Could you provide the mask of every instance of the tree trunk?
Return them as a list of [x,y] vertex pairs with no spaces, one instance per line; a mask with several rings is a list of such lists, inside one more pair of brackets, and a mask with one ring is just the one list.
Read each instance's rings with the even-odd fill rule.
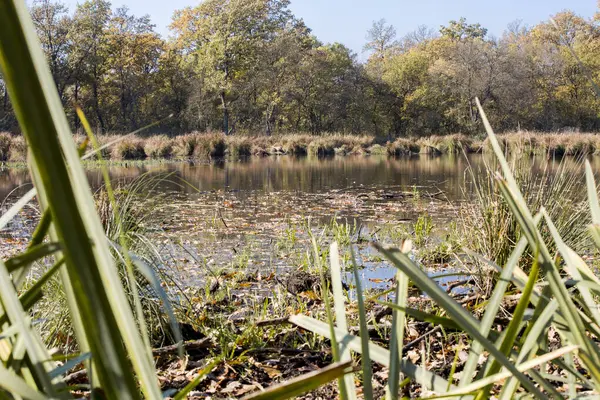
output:
[[225,97],[225,91],[221,91],[220,96],[223,108],[223,131],[225,135],[229,135],[229,112]]
[[[74,89],[74,103],[79,106],[79,101],[78,97],[79,91],[79,87],[78,82],[75,82]],[[74,131],[77,133],[80,127],[80,122],[77,113],[75,113],[74,116]]]
[[98,86],[97,81],[98,80],[94,79],[92,85],[94,106],[97,119],[100,126],[100,131],[101,133],[105,133],[105,126],[101,111],[99,106],[98,91]]

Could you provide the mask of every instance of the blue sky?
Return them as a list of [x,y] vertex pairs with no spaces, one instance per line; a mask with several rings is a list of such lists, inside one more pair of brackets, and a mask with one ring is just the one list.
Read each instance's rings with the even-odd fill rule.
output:
[[[291,9],[296,16],[303,18],[319,39],[325,42],[341,42],[359,54],[365,41],[365,35],[374,20],[385,19],[396,27],[399,37],[423,24],[436,28],[452,19],[457,19],[464,15],[470,23],[478,22],[488,29],[490,34],[500,36],[510,22],[520,19],[527,25],[533,25],[564,9],[570,9],[585,17],[592,17],[597,9],[597,0],[505,0],[501,1],[485,0],[316,0],[291,0]],[[199,3],[191,0],[163,0],[159,1],[137,0],[112,0],[114,7],[126,5],[137,15],[149,14],[161,34],[168,35],[168,27],[174,10]],[[73,10],[77,0],[62,0]]]

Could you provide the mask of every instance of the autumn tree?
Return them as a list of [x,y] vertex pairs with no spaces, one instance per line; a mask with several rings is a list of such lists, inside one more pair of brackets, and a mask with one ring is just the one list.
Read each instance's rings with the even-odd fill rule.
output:
[[448,26],[442,26],[440,29],[440,34],[445,37],[455,40],[474,39],[484,39],[487,34],[487,29],[482,27],[479,23],[473,24],[467,24],[466,18],[462,17],[457,21],[453,20],[449,22]]
[[285,26],[293,22],[293,17],[288,8],[289,0],[206,0],[196,7],[186,9],[176,12],[171,27],[175,33],[178,45],[185,50],[199,77],[208,92],[215,95],[221,103],[223,120],[222,126],[224,133],[229,133],[231,128],[230,118],[232,105],[238,99],[249,72],[259,61],[260,49],[271,42]]

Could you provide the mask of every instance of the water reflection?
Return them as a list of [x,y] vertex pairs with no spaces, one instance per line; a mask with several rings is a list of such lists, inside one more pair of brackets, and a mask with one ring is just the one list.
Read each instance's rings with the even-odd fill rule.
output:
[[[405,190],[414,186],[441,189],[451,201],[462,198],[465,182],[469,180],[469,174],[464,174],[470,164],[475,171],[483,171],[485,163],[491,160],[478,154],[466,157],[462,155],[450,155],[439,157],[422,156],[398,158],[355,156],[357,157],[309,158],[280,157],[252,158],[244,161],[208,163],[163,163],[110,167],[110,175],[114,181],[129,181],[143,174],[174,173],[201,191],[222,190],[238,192],[240,198],[244,198],[247,191],[321,193],[336,189],[344,189],[363,186],[377,188],[399,187]],[[0,170],[0,199],[4,199],[13,190],[29,183],[29,174],[25,168]],[[167,180],[160,186],[159,190],[188,194],[197,193],[194,188]],[[98,188],[103,181],[99,168],[86,171],[92,188]],[[600,170],[600,157],[590,159],[595,170]],[[576,161],[569,159],[564,162],[576,165]],[[550,163],[551,168],[557,167],[558,161]],[[24,192],[26,188],[15,191],[16,195]],[[536,165],[546,164],[539,159]]]

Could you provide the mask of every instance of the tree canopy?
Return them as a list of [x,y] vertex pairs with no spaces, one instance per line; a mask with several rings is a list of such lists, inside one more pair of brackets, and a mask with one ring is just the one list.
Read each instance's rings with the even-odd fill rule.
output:
[[[243,131],[268,134],[293,131],[363,133],[392,136],[479,132],[480,120],[473,100],[477,97],[483,102],[495,127],[501,130],[527,129],[544,130],[600,130],[600,100],[595,96],[587,74],[600,82],[600,13],[587,20],[567,10],[536,26],[526,27],[518,21],[509,25],[501,38],[490,37],[486,28],[460,17],[437,30],[422,25],[403,37],[398,37],[397,30],[383,19],[375,22],[365,35],[364,53],[369,57],[362,63],[350,49],[339,43],[322,43],[289,8],[289,0],[207,0],[174,13],[168,40],[157,33],[149,16],[135,16],[126,8],[113,8],[107,0],[87,0],[71,10],[57,0],[36,0],[29,7],[61,99],[74,129],[80,129],[73,105],[78,103],[96,129],[103,132],[126,132],[175,114],[155,129],[173,134],[193,130],[222,130],[229,134]],[[0,76],[0,130],[18,130],[4,84]]]

